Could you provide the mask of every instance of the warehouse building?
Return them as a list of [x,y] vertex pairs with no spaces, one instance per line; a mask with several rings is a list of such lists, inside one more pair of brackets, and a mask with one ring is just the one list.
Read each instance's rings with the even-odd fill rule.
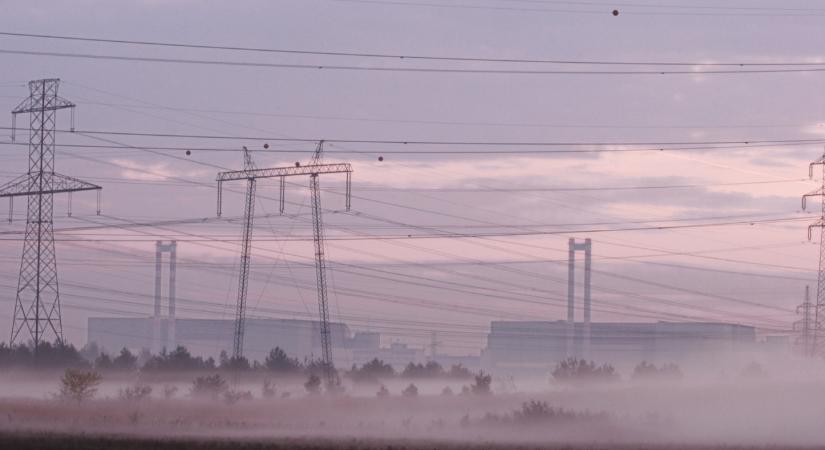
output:
[[483,365],[493,372],[520,371],[538,371],[545,372],[567,357],[572,356],[620,366],[636,364],[642,361],[683,363],[695,358],[716,354],[753,350],[756,340],[755,328],[738,324],[707,322],[590,323],[590,343],[586,343],[584,323],[575,323],[572,328],[566,321],[493,321],[487,340],[487,346],[483,353]]

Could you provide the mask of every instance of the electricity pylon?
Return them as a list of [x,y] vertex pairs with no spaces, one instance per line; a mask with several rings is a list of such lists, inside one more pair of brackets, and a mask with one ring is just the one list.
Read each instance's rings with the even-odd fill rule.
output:
[[[30,121],[28,172],[0,187],[0,197],[9,197],[9,221],[12,221],[14,196],[24,196],[28,197],[26,229],[11,331],[10,344],[14,344],[25,327],[33,342],[35,353],[47,335],[53,335],[58,342],[63,340],[58,278],[53,227],[53,194],[60,193],[69,193],[69,215],[71,215],[71,192],[98,190],[98,215],[100,211],[100,186],[55,172],[55,131],[57,110],[75,108],[75,104],[58,96],[59,79],[42,79],[28,82],[30,95],[12,111],[14,124],[18,114],[29,113]],[[11,136],[14,141],[14,125]]]
[[820,342],[825,336],[823,332],[822,321],[825,320],[825,151],[822,156],[813,162],[809,164],[809,178],[813,178],[814,166],[821,165],[822,173],[821,184],[819,188],[802,196],[802,209],[806,210],[806,198],[811,197],[820,196],[820,217],[815,223],[808,225],[808,240],[811,241],[813,228],[820,228],[818,277],[817,282],[816,300],[814,308],[814,313],[811,348],[811,355],[817,355],[820,350]]
[[316,259],[322,351],[325,380],[329,386],[335,383],[332,361],[331,341],[326,294],[326,270],[324,253],[323,224],[321,217],[320,192],[318,176],[323,174],[346,173],[346,209],[350,210],[351,200],[351,177],[352,169],[350,163],[321,164],[323,143],[320,141],[309,166],[296,163],[294,167],[285,167],[261,169],[255,168],[249,151],[244,147],[244,170],[222,172],[218,174],[217,216],[221,217],[222,207],[222,183],[228,181],[247,180],[242,246],[241,267],[233,348],[233,359],[243,355],[243,345],[244,325],[250,255],[250,244],[252,236],[252,226],[254,215],[255,179],[280,177],[280,212],[285,210],[285,178],[290,176],[309,175],[312,200],[313,218],[313,231]]
[[812,344],[814,340],[812,335],[815,327],[812,320],[812,313],[813,305],[810,300],[810,289],[806,284],[805,291],[805,298],[803,303],[796,308],[796,313],[802,315],[802,319],[793,323],[793,330],[799,333],[796,344],[801,347],[801,352],[804,356],[809,357],[813,356],[812,348]]

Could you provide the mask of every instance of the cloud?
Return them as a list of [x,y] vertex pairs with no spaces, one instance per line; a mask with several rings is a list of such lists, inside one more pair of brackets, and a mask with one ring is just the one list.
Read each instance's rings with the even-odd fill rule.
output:
[[111,162],[121,167],[120,176],[127,180],[144,181],[164,181],[174,177],[189,178],[204,176],[207,172],[200,170],[182,170],[175,168],[171,168],[168,163],[164,162],[142,163],[132,160],[126,159],[113,159]]

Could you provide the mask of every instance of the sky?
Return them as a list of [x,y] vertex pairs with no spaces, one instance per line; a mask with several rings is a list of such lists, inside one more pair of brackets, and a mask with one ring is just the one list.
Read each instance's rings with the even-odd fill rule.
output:
[[[631,62],[688,62],[686,66],[571,65],[379,58],[127,45],[0,35],[0,111],[10,111],[27,96],[27,80],[60,77],[60,95],[76,103],[76,133],[58,132],[56,170],[103,186],[103,213],[95,216],[95,194],[75,193],[72,218],[66,216],[66,197],[56,197],[55,217],[64,331],[68,341],[84,345],[87,317],[151,315],[155,240],[179,240],[178,315],[190,317],[233,318],[244,183],[225,185],[224,220],[215,220],[216,173],[242,167],[241,146],[249,146],[259,167],[278,167],[309,160],[317,140],[325,139],[326,160],[353,163],[352,211],[345,211],[343,176],[322,176],[332,316],[356,330],[381,331],[385,340],[425,346],[436,331],[444,353],[478,353],[492,320],[562,320],[565,316],[567,239],[593,239],[593,321],[722,321],[756,325],[761,335],[789,333],[807,283],[815,291],[819,236],[807,239],[806,226],[818,218],[816,197],[809,212],[801,211],[800,196],[819,187],[820,175],[808,181],[808,164],[822,155],[825,136],[825,73],[816,71],[765,73],[706,73],[731,67],[699,63],[825,64],[825,11],[814,2],[629,2],[525,0],[301,0],[202,2],[182,0],[117,2],[0,1],[0,32],[292,50],[472,58]],[[317,312],[307,178],[288,183],[286,213],[278,216],[278,182],[262,180],[258,186],[249,301],[249,316],[313,318]],[[23,201],[17,201],[13,223],[0,222],[0,341],[9,335],[25,219]],[[11,113],[0,124],[0,183],[26,171],[27,148],[10,142]],[[257,65],[202,64],[64,57],[53,53],[252,63]],[[518,71],[685,71],[679,74],[588,74],[517,73]],[[201,136],[229,136],[235,139],[95,134],[100,131]],[[750,142],[718,148],[657,151],[659,147],[702,147],[707,142]],[[400,70],[346,70],[265,66],[260,64],[396,69]],[[69,112],[58,115],[58,130],[68,130]],[[715,223],[705,227],[657,229],[664,226]],[[807,140],[790,144],[753,142]],[[49,56],[9,52],[51,52]],[[524,146],[525,142],[566,144]],[[401,143],[439,140],[442,144]]]

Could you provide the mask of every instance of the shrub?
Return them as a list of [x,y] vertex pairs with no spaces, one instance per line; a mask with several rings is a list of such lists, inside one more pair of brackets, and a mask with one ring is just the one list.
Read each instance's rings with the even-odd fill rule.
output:
[[442,396],[450,396],[454,395],[454,393],[452,389],[448,386],[447,386],[445,387],[444,387],[441,393]]
[[745,378],[765,378],[767,375],[762,365],[757,362],[751,361],[741,372],[741,376]]
[[114,369],[118,370],[131,371],[137,369],[137,356],[131,353],[128,349],[124,347],[120,351],[119,355],[112,360],[112,365]]
[[376,396],[380,398],[388,397],[389,396],[389,392],[387,388],[383,385],[381,385],[379,390],[377,391]]
[[464,379],[468,379],[473,377],[472,372],[461,364],[455,364],[450,367],[450,369],[446,374],[451,378]]
[[475,381],[470,387],[471,393],[478,395],[488,395],[492,393],[491,388],[492,379],[491,375],[485,374],[482,370],[474,377]]
[[134,401],[139,401],[147,399],[151,396],[152,391],[152,387],[148,385],[136,384],[136,385],[129,387],[120,390],[119,395],[120,400]]
[[251,369],[249,361],[246,357],[238,356],[228,357],[225,351],[222,351],[219,358],[219,368],[223,370],[240,371],[246,371]]
[[406,397],[416,397],[418,394],[418,388],[412,383],[406,387],[402,392],[402,395]]
[[416,364],[411,362],[405,367],[401,374],[401,376],[409,378],[430,378],[443,376],[445,372],[442,366],[438,363],[434,361],[430,361],[425,364],[420,363]]
[[244,400],[248,401],[253,399],[253,394],[249,391],[226,390],[223,394],[224,402],[230,405],[237,403],[239,401]]
[[218,374],[197,377],[193,382],[190,392],[191,397],[208,398],[215,400],[222,394],[228,390],[228,385],[225,379]]
[[262,398],[269,399],[274,398],[276,394],[276,389],[274,383],[269,379],[264,379],[262,387]]
[[19,367],[39,369],[63,369],[67,368],[86,369],[90,367],[89,363],[73,345],[58,341],[53,344],[48,342],[39,343],[36,354],[31,346],[21,344],[10,346],[4,343],[0,343],[0,368],[9,367]]
[[270,352],[265,359],[264,366],[270,371],[282,373],[298,373],[302,368],[301,363],[295,358],[290,358],[280,347],[276,347],[270,351]]
[[558,364],[552,373],[552,378],[559,382],[598,382],[613,381],[618,379],[618,374],[616,374],[614,369],[611,365],[605,364],[598,366],[592,361],[588,362],[583,359],[569,358]]
[[308,378],[304,385],[305,390],[310,394],[316,394],[320,393],[321,389],[321,380],[319,376],[313,373],[308,376]]
[[682,377],[682,373],[678,365],[674,364],[665,364],[660,367],[658,367],[645,361],[643,361],[635,367],[632,375],[632,379],[637,380],[657,380],[678,379]]
[[103,379],[99,373],[92,371],[85,371],[73,369],[66,369],[61,379],[61,385],[59,397],[65,400],[73,400],[79,402],[93,398],[97,392],[97,388]]
[[479,421],[483,425],[509,425],[513,424],[518,425],[546,426],[554,423],[589,422],[587,423],[602,422],[609,419],[608,414],[603,412],[595,413],[585,412],[579,413],[549,406],[546,402],[532,400],[522,404],[521,408],[512,412],[512,414],[507,414],[501,415],[488,413]]
[[173,385],[165,385],[163,389],[163,395],[165,399],[172,399],[176,394],[179,388],[177,386]]
[[389,378],[394,376],[395,372],[391,365],[385,363],[377,358],[376,358],[371,361],[362,365],[361,368],[357,368],[353,365],[352,369],[348,374],[351,379],[356,382],[376,382],[382,378]]
[[101,352],[94,361],[94,365],[95,369],[103,371],[106,370],[131,371],[136,369],[137,365],[137,357],[131,353],[128,349],[123,348],[116,358],[111,358],[107,353]]
[[164,349],[159,355],[155,355],[150,357],[143,366],[142,371],[179,371],[208,370],[215,369],[215,365],[214,360],[210,358],[205,360],[200,357],[193,357],[184,346],[178,346],[174,351],[168,352]]

